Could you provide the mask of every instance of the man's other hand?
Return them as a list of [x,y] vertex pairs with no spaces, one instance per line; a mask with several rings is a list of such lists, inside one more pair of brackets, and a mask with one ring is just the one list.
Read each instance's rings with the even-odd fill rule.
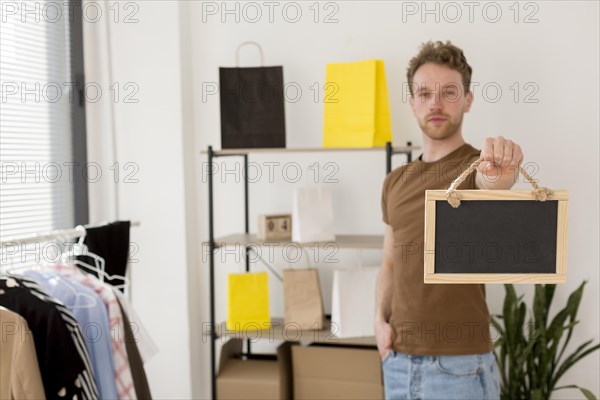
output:
[[375,335],[377,346],[382,361],[388,353],[392,350],[392,329],[389,323],[382,320],[376,320],[374,325]]

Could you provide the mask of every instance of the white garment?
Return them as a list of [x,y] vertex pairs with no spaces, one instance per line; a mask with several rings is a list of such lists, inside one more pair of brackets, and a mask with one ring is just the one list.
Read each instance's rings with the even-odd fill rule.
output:
[[144,364],[149,361],[152,357],[158,353],[158,348],[133,307],[129,301],[121,291],[113,287],[113,291],[127,316],[131,324],[136,324],[136,330],[132,329],[133,333],[137,340],[136,344],[141,357]]

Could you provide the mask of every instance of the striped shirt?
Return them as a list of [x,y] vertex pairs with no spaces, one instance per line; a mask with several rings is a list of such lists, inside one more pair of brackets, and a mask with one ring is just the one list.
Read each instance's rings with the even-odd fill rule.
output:
[[62,265],[52,265],[50,267],[62,275],[85,285],[95,291],[105,304],[108,314],[112,340],[113,358],[118,395],[121,400],[125,399],[136,400],[136,394],[125,344],[125,336],[124,323],[118,301],[109,285],[100,281],[94,276],[85,273],[74,267]]
[[62,303],[46,294],[35,281],[29,278],[15,275],[8,276],[14,279],[24,287],[28,289],[31,294],[43,301],[52,305],[57,309],[67,328],[70,333],[74,344],[80,357],[83,362],[84,368],[74,383],[75,386],[81,389],[83,400],[97,400],[99,397],[98,392],[93,375],[88,352],[83,340],[81,332],[76,320],[69,311]]

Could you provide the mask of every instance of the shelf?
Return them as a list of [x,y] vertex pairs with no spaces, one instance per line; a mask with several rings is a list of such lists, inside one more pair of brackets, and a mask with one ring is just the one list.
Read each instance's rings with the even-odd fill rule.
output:
[[[215,319],[215,261],[214,253],[212,252],[209,260],[210,308],[210,326],[215,327],[213,332],[204,330],[203,337],[210,337],[211,375],[212,398],[216,398],[217,376],[216,344],[219,338],[224,341],[228,338],[239,338],[247,341],[248,353],[252,353],[250,343],[259,339],[272,341],[277,340],[364,346],[376,346],[375,337],[362,337],[341,339],[332,334],[330,320],[321,330],[301,330],[297,325],[291,324],[285,325],[282,319],[272,319],[270,329],[261,329],[257,326],[241,331],[227,331],[225,323],[218,325]],[[342,248],[353,249],[383,249],[383,235],[336,235],[334,241],[300,243],[289,240],[259,240],[256,234],[237,233],[214,239],[214,181],[208,179],[209,242],[202,245],[209,245],[212,250],[230,245],[243,247],[247,252],[249,247],[257,248],[263,246],[297,246],[310,249],[322,247],[326,250],[332,246],[336,249]],[[412,142],[406,142],[406,146],[393,148],[389,141],[384,147],[334,148],[316,147],[270,148],[215,149],[211,146],[199,153],[208,155],[209,163],[219,156],[244,156],[247,162],[249,154],[262,153],[266,155],[298,153],[320,153],[324,155],[332,153],[371,153],[376,155],[381,151],[385,156],[386,174],[392,170],[392,155],[397,154],[405,155],[408,162],[412,160],[413,151],[420,150],[419,146],[412,146]],[[244,207],[246,226],[248,231],[249,205],[249,187],[248,174],[244,174]],[[245,257],[246,271],[250,271],[250,257]],[[270,268],[267,263],[261,260]]]
[[[291,324],[285,325],[282,318],[275,318],[271,320],[271,328],[261,330],[251,329],[247,329],[239,331],[230,331],[226,329],[226,323],[224,322],[217,326],[216,334],[217,338],[233,338],[246,339],[254,341],[259,340],[269,340],[267,341],[279,340],[303,342],[326,343],[332,343],[346,345],[371,345],[376,346],[375,337],[338,338],[331,333],[331,325],[330,321],[325,322],[324,328],[320,330],[298,329],[297,325]],[[204,332],[204,336],[209,336],[210,332]]]
[[[213,150],[213,155],[217,156],[234,155],[241,155],[253,153],[274,153],[307,152],[353,152],[358,151],[362,152],[377,151],[385,151],[385,147],[367,147],[345,148],[331,148],[317,147],[313,148],[305,147],[299,147],[297,148],[251,148],[229,149]],[[392,147],[392,151],[395,153],[406,153],[411,151],[421,149],[417,146],[406,146],[402,147]],[[201,154],[208,154],[208,150],[201,150]]]
[[[383,235],[336,235],[335,241],[331,242],[303,242],[303,243],[281,240],[269,241],[258,239],[256,234],[233,234],[214,239],[216,248],[228,245],[235,245],[245,247],[249,245],[256,246],[284,246],[289,244],[301,247],[315,247],[336,246],[339,248],[377,249],[383,249]],[[203,244],[208,245],[208,241]]]

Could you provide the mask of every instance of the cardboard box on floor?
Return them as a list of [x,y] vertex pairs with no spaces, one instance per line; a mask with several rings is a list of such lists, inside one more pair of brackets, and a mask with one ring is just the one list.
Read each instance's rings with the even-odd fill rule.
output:
[[219,371],[217,378],[217,399],[292,399],[291,372],[291,356],[290,351],[291,343],[285,342],[277,348],[277,356],[270,359],[261,358],[244,360],[238,357],[242,354],[243,341],[239,339],[232,339],[223,345],[220,358]]
[[376,348],[329,346],[320,345],[308,346],[293,345],[292,350],[293,389],[295,399],[384,399],[383,381],[380,358]]

